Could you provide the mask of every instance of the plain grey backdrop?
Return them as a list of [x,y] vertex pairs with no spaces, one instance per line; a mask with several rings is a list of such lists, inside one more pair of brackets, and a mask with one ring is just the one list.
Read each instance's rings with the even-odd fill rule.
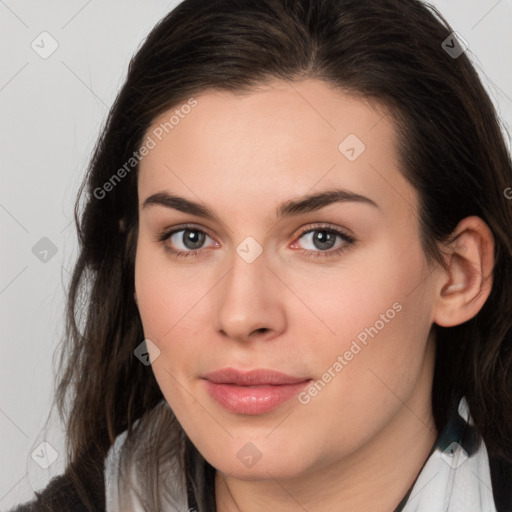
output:
[[[64,439],[61,427],[54,414],[46,426],[54,392],[54,376],[58,355],[55,351],[63,336],[65,291],[76,256],[77,243],[73,220],[74,200],[92,150],[108,111],[125,77],[129,60],[153,26],[180,1],[158,0],[148,2],[129,0],[51,0],[46,2],[10,0],[0,0],[0,117],[1,163],[0,216],[1,235],[0,298],[1,309],[0,408],[0,511],[29,500],[65,467]],[[512,0],[437,0],[432,2],[468,44],[468,52],[495,103],[508,130],[512,124]]]

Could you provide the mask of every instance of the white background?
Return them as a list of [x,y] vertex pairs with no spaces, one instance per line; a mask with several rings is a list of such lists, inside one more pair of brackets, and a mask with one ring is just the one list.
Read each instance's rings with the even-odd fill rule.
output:
[[[151,28],[179,2],[156,0],[149,2],[129,0],[53,0],[44,2],[13,0],[0,0],[0,123],[1,159],[0,218],[1,234],[0,299],[1,322],[0,397],[0,510],[5,510],[28,499],[64,468],[64,441],[58,423],[51,421],[48,430],[43,432],[53,397],[55,367],[58,355],[53,353],[63,334],[64,294],[76,254],[76,238],[72,221],[75,196],[103,121],[124,79],[129,60]],[[508,129],[512,124],[512,0],[440,0],[432,2],[469,44],[469,51]],[[46,471],[32,461],[31,453],[43,441],[48,441],[60,455]],[[32,42],[45,30],[58,42],[58,49],[47,59],[41,58],[31,47]],[[32,253],[32,247],[43,237],[49,238],[58,251],[44,264]]]

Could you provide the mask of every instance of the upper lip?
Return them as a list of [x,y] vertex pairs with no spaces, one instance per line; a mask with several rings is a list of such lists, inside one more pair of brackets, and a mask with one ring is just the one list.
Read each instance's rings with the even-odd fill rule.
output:
[[286,385],[304,382],[311,379],[305,377],[294,377],[275,370],[267,369],[256,369],[248,371],[239,370],[232,368],[225,368],[205,374],[202,378],[214,383],[221,384],[230,384],[242,386],[261,385]]

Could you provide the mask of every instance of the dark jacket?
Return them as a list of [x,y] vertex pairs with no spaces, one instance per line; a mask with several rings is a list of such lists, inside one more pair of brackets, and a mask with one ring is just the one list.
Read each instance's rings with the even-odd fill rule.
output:
[[[103,460],[91,460],[84,455],[74,466],[70,466],[63,474],[53,478],[41,492],[36,492],[36,497],[31,501],[7,512],[47,512],[51,511],[60,512],[105,512],[105,498],[104,465]],[[78,485],[76,482],[76,478],[80,479]],[[72,473],[76,471],[76,476]]]

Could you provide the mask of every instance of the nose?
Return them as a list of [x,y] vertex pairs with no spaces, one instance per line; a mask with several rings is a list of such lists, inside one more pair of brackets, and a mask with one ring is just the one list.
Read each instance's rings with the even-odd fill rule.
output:
[[282,282],[274,276],[275,270],[269,269],[265,251],[253,261],[249,263],[235,252],[232,259],[232,267],[217,288],[217,328],[223,335],[234,340],[242,342],[258,339],[270,340],[286,330],[286,317],[284,303],[285,296]]

